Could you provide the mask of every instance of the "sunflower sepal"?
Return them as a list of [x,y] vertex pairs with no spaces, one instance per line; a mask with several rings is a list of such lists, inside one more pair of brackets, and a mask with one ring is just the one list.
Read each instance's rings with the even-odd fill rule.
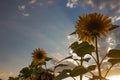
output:
[[76,34],[76,31],[75,31],[70,34],[68,35],[72,35]]
[[112,27],[108,30],[110,31],[115,29],[119,27],[120,27],[119,25],[112,25]]
[[45,61],[49,61],[53,59],[49,57],[47,57],[46,56]]

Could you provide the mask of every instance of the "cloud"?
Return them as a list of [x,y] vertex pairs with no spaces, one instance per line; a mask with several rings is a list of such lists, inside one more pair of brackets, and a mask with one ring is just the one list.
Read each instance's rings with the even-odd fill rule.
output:
[[[80,6],[84,8],[87,8],[89,5],[89,8],[94,9],[94,11],[97,11],[104,10],[102,11],[106,10],[105,13],[112,16],[115,15],[117,15],[117,18],[119,16],[120,18],[119,13],[120,15],[120,8],[119,10],[120,6],[120,2],[119,4],[120,0],[111,0],[113,1],[107,0],[68,0],[68,3],[67,1],[66,6],[70,8],[74,8],[78,6]],[[118,20],[120,20],[119,17]]]
[[77,37],[76,36],[68,35],[67,38],[69,40],[77,40]]
[[[20,10],[21,11],[23,16],[29,16],[30,15],[28,11],[29,11],[29,9],[33,10],[33,8],[44,6],[48,5],[49,3],[50,5],[54,3],[54,1],[52,0],[39,1],[37,0],[28,0],[27,3],[27,4],[23,2],[23,4],[22,5],[18,5],[18,10]],[[28,13],[23,13],[26,12]],[[30,5],[27,5],[28,4]],[[23,12],[22,12],[22,11],[23,11]]]
[[118,49],[120,49],[120,44],[117,44],[115,48]]
[[36,3],[36,6],[43,6],[43,3],[39,2],[41,3]]
[[50,0],[46,2],[49,4],[51,4],[55,1]]
[[65,69],[72,69],[77,66],[76,62],[75,61],[71,59],[66,59],[68,60],[65,60],[59,63],[60,64],[66,64],[68,66],[58,67],[57,67],[55,71],[58,72],[60,72]]
[[[80,5],[83,6],[90,5],[92,7],[100,9],[98,10],[106,8],[110,11],[113,10],[115,10],[115,11],[120,13],[120,12],[119,8],[120,4],[118,3],[120,0],[115,0],[111,1],[107,0],[68,0],[67,4],[66,5],[70,4],[76,7],[76,6]],[[66,6],[69,7],[70,7],[70,6]],[[71,7],[71,8],[72,8],[73,7]]]
[[23,13],[22,15],[26,17],[30,15],[29,13]]
[[57,53],[53,55],[52,56],[53,60],[52,58],[52,64],[54,64],[61,60],[63,57],[60,53]]
[[75,8],[78,4],[78,0],[68,0],[67,5],[66,3],[66,7],[73,8]]
[[19,11],[20,9],[21,11],[26,9],[26,6],[24,5],[19,5],[18,7]]
[[37,0],[29,0],[29,4],[33,4],[37,2]]
[[110,35],[106,38],[106,42],[108,43],[108,48],[111,47],[109,48],[114,48],[116,45],[116,37],[114,33],[113,33],[109,34]]
[[0,78],[4,80],[8,80],[9,77],[13,75],[13,73],[11,72],[1,72],[0,74]]
[[112,21],[113,23],[120,20],[120,16],[114,16],[113,18],[112,16]]
[[62,62],[58,62],[65,58],[62,57],[64,56],[59,53],[58,53],[54,55],[52,61],[51,60],[52,64],[56,65],[61,64],[65,64],[69,66],[59,67],[56,69],[56,72],[59,72],[63,70],[64,69],[70,69],[74,68],[77,64],[74,60],[70,59],[63,60]]

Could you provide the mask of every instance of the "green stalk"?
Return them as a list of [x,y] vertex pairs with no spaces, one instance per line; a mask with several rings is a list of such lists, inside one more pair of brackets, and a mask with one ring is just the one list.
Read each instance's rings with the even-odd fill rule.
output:
[[32,80],[31,76],[30,75],[30,80]]
[[[81,57],[81,67],[83,64],[83,57]],[[80,75],[80,80],[82,80],[83,76],[84,75]]]
[[112,64],[107,71],[104,77],[105,78],[113,66]]
[[91,56],[94,60],[96,63],[97,65],[97,61],[93,55],[91,53]]
[[101,61],[100,64],[101,65],[107,56],[107,54],[106,54]]
[[98,45],[97,38],[96,36],[95,41],[96,52],[97,64],[98,68],[98,72],[100,79],[101,80],[101,74],[100,63],[98,51]]

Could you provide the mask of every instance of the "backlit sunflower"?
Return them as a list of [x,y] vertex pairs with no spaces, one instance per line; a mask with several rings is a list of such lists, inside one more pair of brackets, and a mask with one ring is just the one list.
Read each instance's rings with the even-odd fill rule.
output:
[[90,13],[92,14],[87,14],[80,16],[79,15],[79,19],[76,24],[76,33],[78,36],[80,40],[90,42],[94,42],[95,41],[95,37],[99,37],[103,36],[108,32],[111,27],[112,29],[111,18],[110,17],[97,13]]
[[30,77],[26,77],[28,78],[24,78],[23,80],[31,80]]
[[37,49],[33,52],[33,56],[32,57],[34,62],[36,63],[43,62],[45,60],[46,56],[46,52],[42,49],[39,48]]
[[42,72],[39,76],[37,80],[53,80],[54,77],[53,74],[46,72]]

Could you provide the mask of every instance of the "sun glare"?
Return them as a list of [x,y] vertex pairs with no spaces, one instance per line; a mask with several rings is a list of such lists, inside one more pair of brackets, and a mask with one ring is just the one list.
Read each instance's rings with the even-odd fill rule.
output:
[[112,80],[120,80],[120,75],[113,75],[115,76],[111,76],[107,79]]

